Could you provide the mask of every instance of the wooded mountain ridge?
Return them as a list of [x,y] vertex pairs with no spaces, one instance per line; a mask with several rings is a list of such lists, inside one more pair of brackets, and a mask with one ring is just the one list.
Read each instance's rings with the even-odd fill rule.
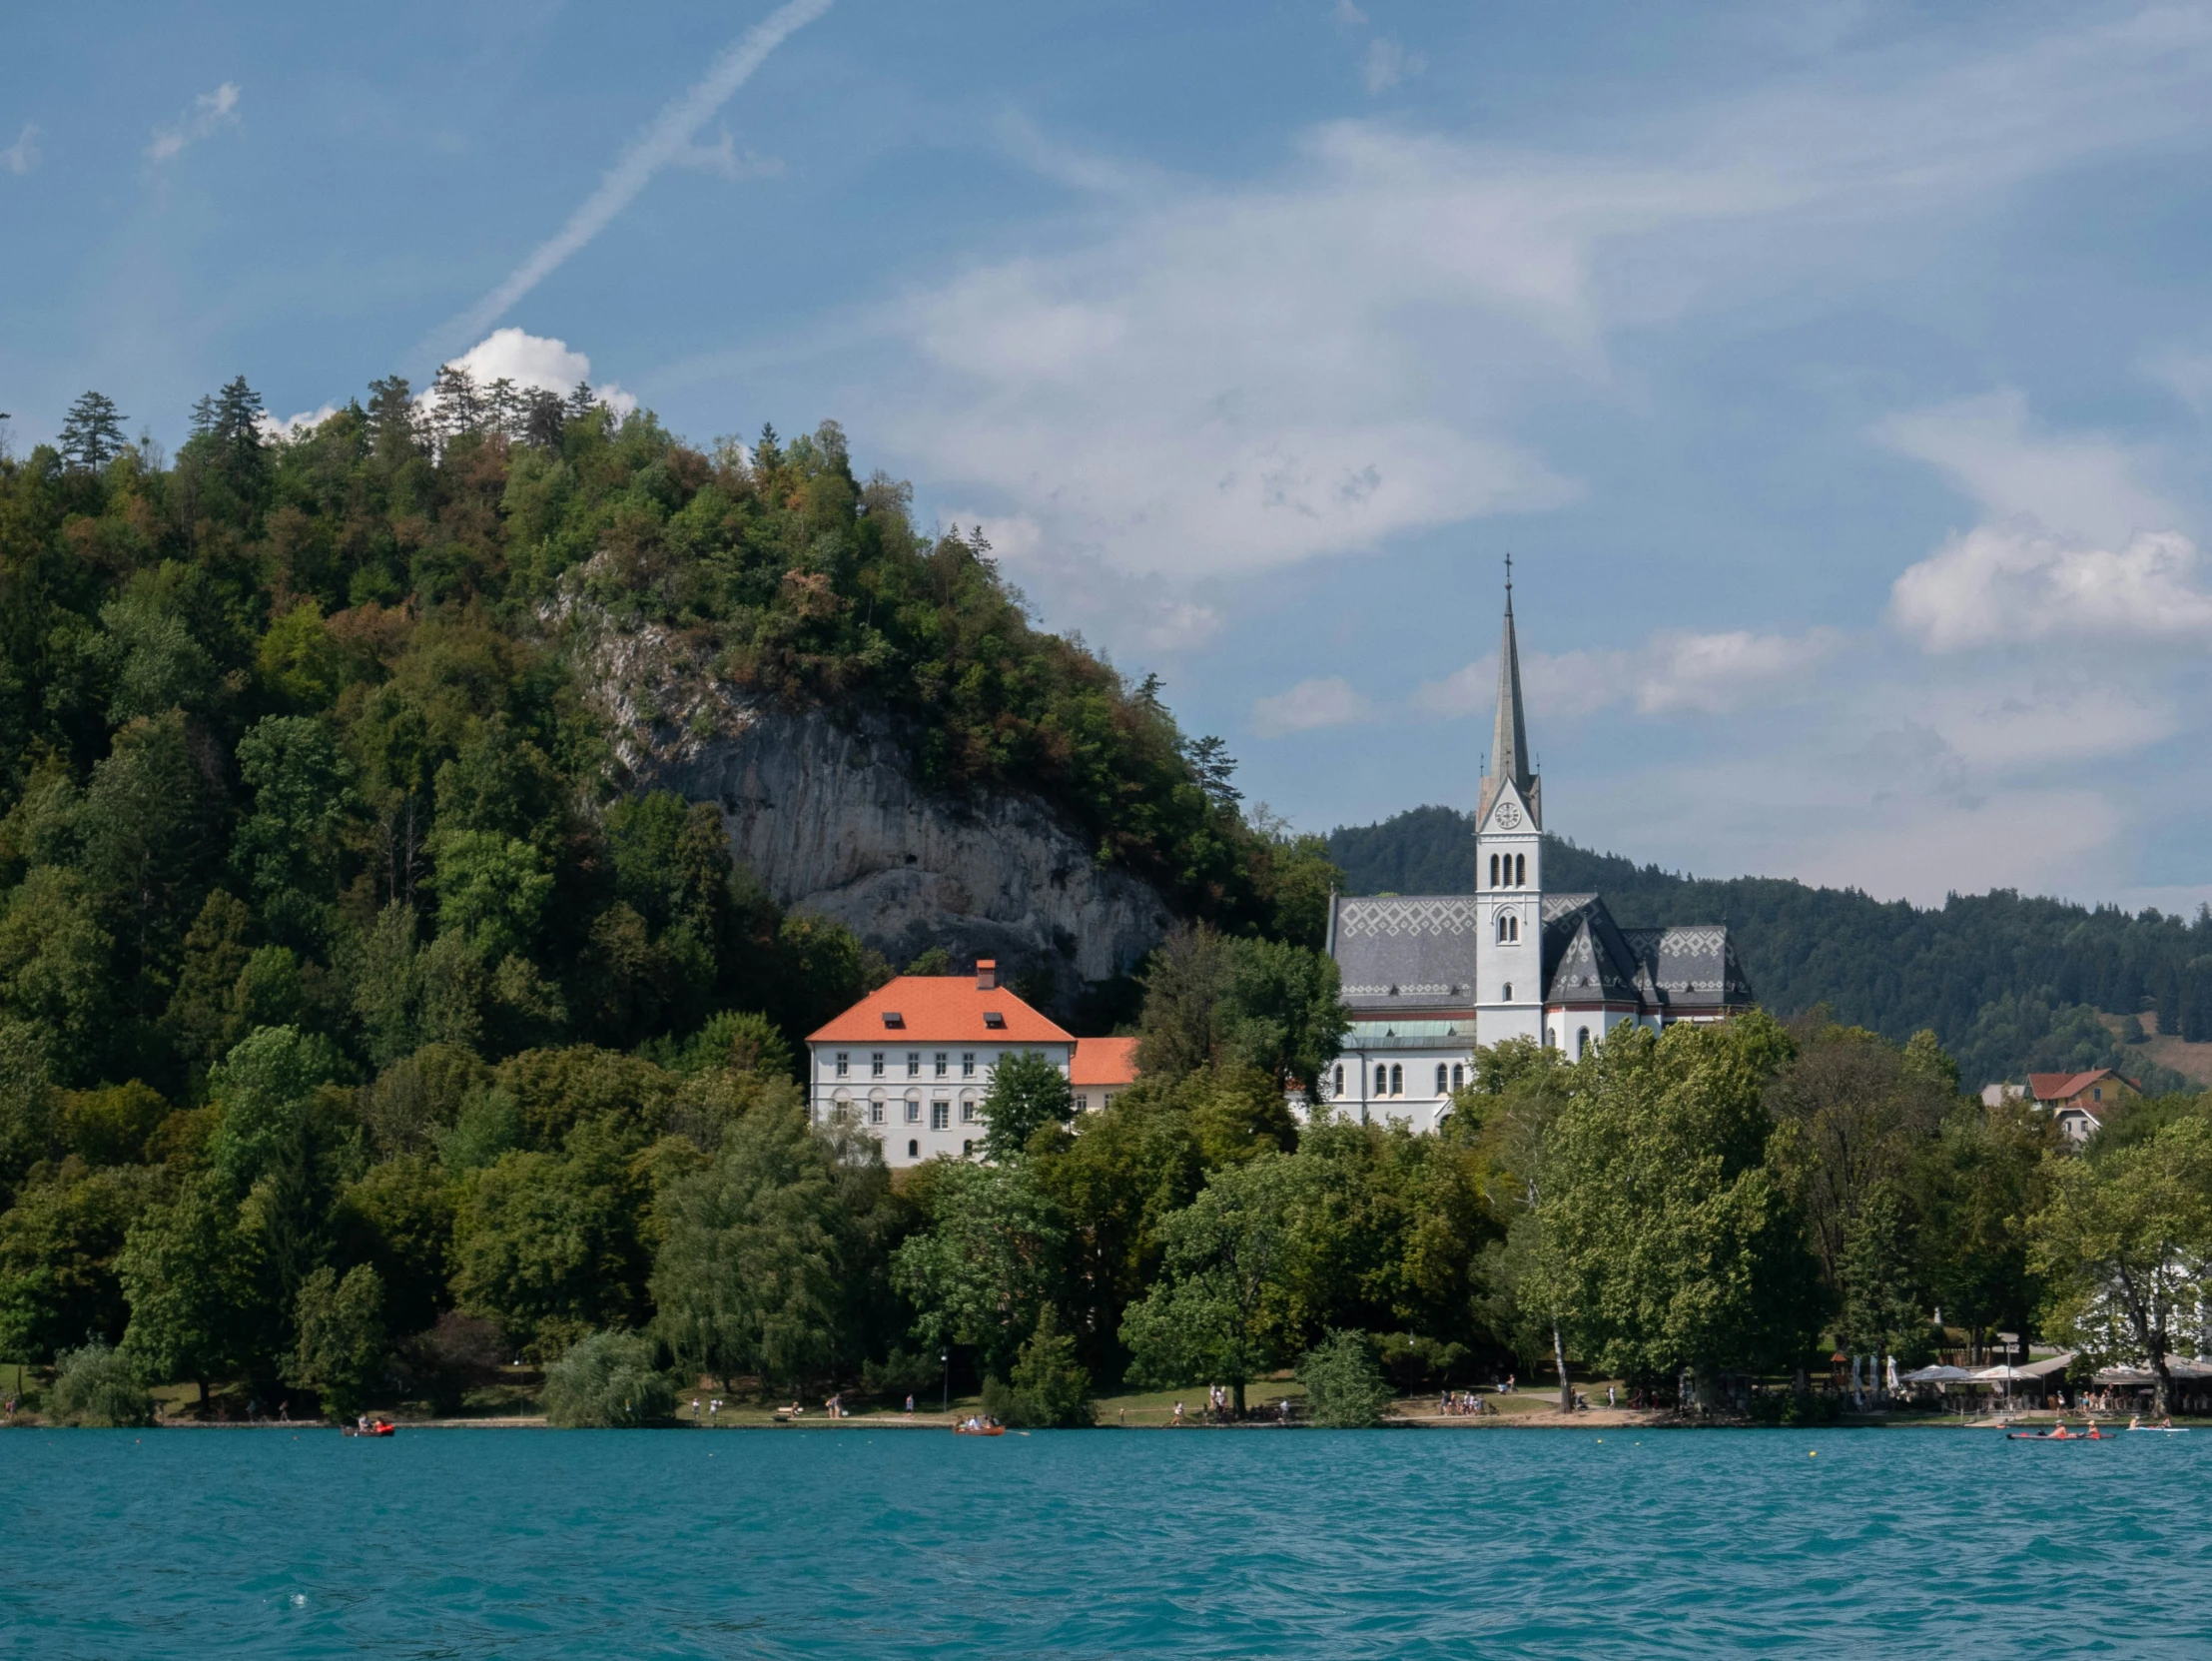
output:
[[[1861,892],[1771,878],[1706,879],[1673,873],[1551,836],[1546,845],[1546,887],[1557,892],[1597,891],[1624,927],[1726,922],[1763,1005],[1786,1017],[1825,1005],[1837,1019],[1902,1041],[1921,1028],[1933,1030],[1970,1085],[2044,1072],[2112,1066],[2156,1093],[2187,1088],[2191,1081],[2127,1041],[2154,1011],[2156,1032],[2190,1041],[2212,1040],[2212,909],[2190,919],[2020,895],[2010,889],[1948,898],[1940,908],[1878,901]],[[1326,841],[1353,894],[1473,892],[1473,819],[1448,806],[1422,806],[1369,826],[1338,828]],[[2116,1034],[2098,1012],[2118,1018]]]

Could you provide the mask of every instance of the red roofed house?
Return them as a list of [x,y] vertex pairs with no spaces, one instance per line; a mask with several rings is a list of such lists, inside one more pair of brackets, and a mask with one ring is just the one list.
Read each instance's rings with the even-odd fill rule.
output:
[[2052,1113],[2058,1124],[2073,1141],[2083,1141],[2100,1127],[2106,1113],[2118,1102],[2140,1096],[2139,1087],[2110,1069],[2101,1069],[2076,1073],[2029,1073],[2028,1093],[2038,1106]]
[[995,961],[979,960],[975,976],[898,977],[810,1035],[810,1097],[814,1120],[819,1124],[844,1111],[882,1139],[886,1164],[897,1170],[943,1155],[964,1156],[975,1153],[984,1135],[981,1107],[994,1067],[1006,1053],[1040,1053],[1068,1072],[1078,1050],[1075,1038],[998,983]]
[[1078,1045],[1070,1077],[1078,1113],[1104,1109],[1122,1091],[1135,1082],[1137,1038],[1083,1038]]

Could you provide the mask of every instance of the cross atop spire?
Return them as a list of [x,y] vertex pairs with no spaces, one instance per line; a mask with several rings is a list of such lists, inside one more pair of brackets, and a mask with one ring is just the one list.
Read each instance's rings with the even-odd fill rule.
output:
[[1478,818],[1485,819],[1504,782],[1510,779],[1535,818],[1539,815],[1538,791],[1540,787],[1533,769],[1527,737],[1512,599],[1512,564],[1510,552],[1506,556],[1506,591],[1499,660],[1498,698],[1488,771],[1482,782]]

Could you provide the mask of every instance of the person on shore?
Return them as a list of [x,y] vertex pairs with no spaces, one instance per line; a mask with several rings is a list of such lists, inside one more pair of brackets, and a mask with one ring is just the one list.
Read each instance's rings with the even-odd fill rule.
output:
[[1516,1386],[1516,1374],[1509,1373],[1502,1393],[1514,1393]]
[[915,1409],[915,1401],[913,1396],[910,1392],[906,1397],[904,1411],[906,1416],[913,1416]]
[[1609,1410],[1616,1408],[1617,1404],[1616,1387],[1609,1382],[1607,1393]]
[[702,1399],[695,1396],[691,1404],[691,1410],[695,1420],[702,1415]]
[[1182,1401],[1177,1400],[1173,1406],[1172,1427],[1181,1427],[1184,1422],[1184,1406]]

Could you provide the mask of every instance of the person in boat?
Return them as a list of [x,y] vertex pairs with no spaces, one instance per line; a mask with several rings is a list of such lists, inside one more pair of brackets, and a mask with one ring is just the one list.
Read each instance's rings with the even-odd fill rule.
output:
[[2140,1413],[2131,1415],[2128,1429],[2132,1431],[2139,1430],[2144,1427],[2141,1425]]

